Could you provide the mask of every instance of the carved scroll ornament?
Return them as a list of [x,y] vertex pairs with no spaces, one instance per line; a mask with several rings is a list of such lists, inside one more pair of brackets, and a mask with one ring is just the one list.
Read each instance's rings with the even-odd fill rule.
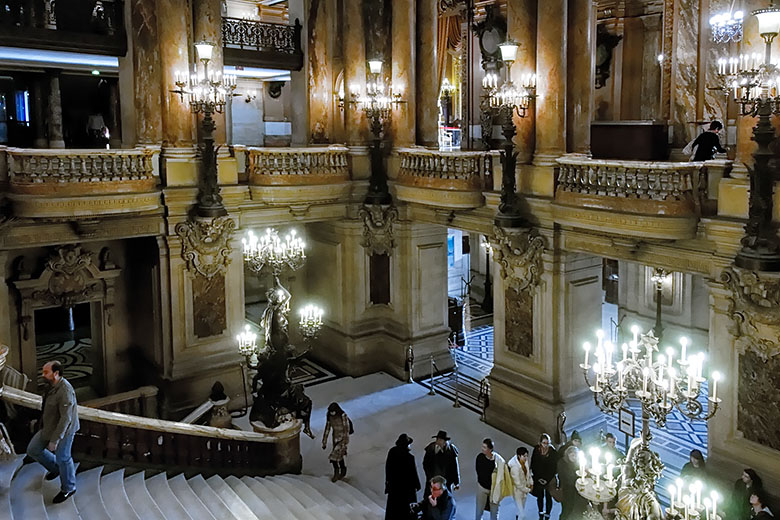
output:
[[31,294],[34,299],[45,301],[55,306],[71,307],[76,303],[89,300],[95,293],[103,291],[103,280],[93,275],[97,268],[92,263],[92,253],[83,251],[79,245],[68,245],[57,249],[46,262],[47,280],[47,288],[43,290],[36,290]]
[[490,240],[491,247],[495,260],[501,265],[501,276],[511,288],[518,292],[529,290],[533,292],[538,285],[543,271],[542,254],[544,247],[544,238],[533,228],[508,231],[499,227],[494,227],[494,233]]
[[220,273],[224,273],[230,261],[231,248],[229,242],[236,225],[230,217],[225,216],[213,218],[198,218],[177,224],[175,228],[176,233],[182,241],[182,250],[181,254],[190,272],[199,274],[209,279]]
[[730,332],[735,338],[735,345],[740,355],[749,350],[755,352],[764,362],[780,354],[780,278],[736,268],[727,268],[720,274],[720,281],[731,290],[728,313],[731,318]]
[[395,242],[393,232],[393,223],[398,220],[398,211],[396,207],[391,205],[382,205],[375,204],[371,205],[364,205],[357,211],[364,224],[363,238],[361,244],[364,248],[368,249],[369,254],[390,255],[395,246]]

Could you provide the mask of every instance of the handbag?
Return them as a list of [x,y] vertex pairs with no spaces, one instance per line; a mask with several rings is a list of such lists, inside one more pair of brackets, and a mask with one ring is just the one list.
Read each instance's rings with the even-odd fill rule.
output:
[[544,488],[545,486],[541,484],[538,480],[535,480],[531,488],[530,492],[533,496],[538,498],[543,496]]

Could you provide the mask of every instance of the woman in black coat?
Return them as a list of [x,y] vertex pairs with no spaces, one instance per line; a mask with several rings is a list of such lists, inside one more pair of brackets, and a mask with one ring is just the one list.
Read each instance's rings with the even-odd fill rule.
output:
[[417,502],[417,492],[421,487],[414,457],[409,449],[412,439],[405,434],[401,434],[393,447],[389,450],[386,463],[385,493],[388,495],[387,502],[385,520],[404,520],[413,518],[410,505]]
[[580,495],[576,488],[577,473],[577,460],[578,448],[574,446],[569,446],[561,457],[557,465],[557,470],[559,482],[561,509],[560,520],[566,520],[581,519],[583,514],[587,508],[587,500]]
[[553,504],[552,496],[550,494],[548,486],[555,478],[556,473],[557,457],[556,450],[552,447],[550,436],[544,432],[540,437],[539,443],[534,449],[532,454],[530,466],[533,476],[533,483],[532,494],[537,497],[537,501],[540,519],[544,517],[549,518]]
[[730,498],[728,513],[729,520],[746,520],[750,518],[751,514],[750,494],[763,491],[763,485],[760,477],[753,469],[747,468],[743,470],[742,477],[735,482],[733,492]]

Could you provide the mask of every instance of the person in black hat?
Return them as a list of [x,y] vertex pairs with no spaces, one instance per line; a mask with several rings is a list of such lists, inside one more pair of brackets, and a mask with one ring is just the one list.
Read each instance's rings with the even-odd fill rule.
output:
[[438,476],[442,476],[446,480],[448,489],[459,489],[460,478],[457,447],[449,442],[450,438],[446,431],[440,430],[433,438],[435,440],[426,446],[423,461],[423,467],[426,479],[426,487],[423,497],[429,496],[430,490],[430,482],[433,477]]
[[407,520],[413,518],[411,505],[417,502],[417,492],[421,487],[414,457],[409,448],[413,441],[407,434],[403,433],[398,438],[394,446],[388,452],[386,463],[385,495],[388,494],[387,501],[385,520]]
[[565,453],[568,448],[572,446],[576,447],[578,449],[582,449],[582,441],[581,436],[576,429],[571,433],[570,440],[557,449],[557,460],[563,459]]

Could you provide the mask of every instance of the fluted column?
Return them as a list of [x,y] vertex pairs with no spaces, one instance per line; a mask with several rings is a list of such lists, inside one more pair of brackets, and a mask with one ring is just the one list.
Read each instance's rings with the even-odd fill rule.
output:
[[162,138],[164,147],[191,147],[193,143],[193,119],[186,98],[182,101],[179,96],[170,92],[177,88],[174,80],[176,71],[182,72],[192,70],[190,54],[194,53],[189,36],[189,4],[187,0],[157,0],[157,17],[158,23],[162,94]]
[[418,144],[428,147],[438,148],[438,107],[439,79],[436,72],[437,68],[437,33],[438,21],[437,2],[426,0],[417,0],[416,27],[417,58],[416,83],[416,131]]
[[555,164],[555,159],[564,153],[566,148],[566,50],[567,0],[539,0],[537,22],[537,92],[540,96],[536,100],[536,150],[533,164],[540,166],[551,166]]
[[65,148],[63,133],[63,124],[62,107],[60,87],[60,70],[53,70],[49,72],[49,85],[48,108],[47,118],[48,124],[48,144],[49,148]]
[[[516,0],[507,3],[508,35],[519,44],[517,59],[512,68],[512,79],[515,84],[519,84],[524,74],[536,72],[536,34],[537,0]],[[518,164],[526,164],[531,162],[534,154],[535,142],[535,123],[534,104],[532,104],[525,118],[514,116],[517,134],[514,140],[518,153]]]
[[345,66],[345,94],[347,102],[345,106],[345,121],[347,144],[352,145],[365,145],[368,131],[363,113],[356,106],[349,104],[352,89],[364,90],[366,82],[366,62],[365,47],[364,24],[362,8],[363,0],[352,0],[343,3],[343,18],[344,22],[343,41],[343,54]]
[[407,103],[394,111],[392,123],[394,145],[399,146],[415,145],[416,141],[416,130],[415,126],[416,114],[415,96],[416,92],[416,54],[415,43],[416,0],[394,0],[392,4],[392,84],[394,89],[401,88]]
[[[214,44],[212,57],[209,63],[209,69],[222,74],[224,67],[222,32],[221,0],[193,0],[193,42],[205,41]],[[226,123],[225,114],[214,113],[213,117],[216,127],[214,133],[215,145],[226,144]]]
[[159,145],[162,140],[162,72],[159,40],[160,34],[155,0],[132,0],[130,8],[130,26],[132,46],[133,103],[136,139],[136,144],[147,145]]
[[595,66],[595,26],[596,18],[595,7],[590,0],[569,0],[568,17],[567,86],[566,90],[567,96],[567,152],[590,154],[590,127],[593,110],[593,97]]
[[42,77],[36,77],[33,83],[33,122],[35,134],[34,139],[34,147],[39,148],[48,148],[48,141],[46,137],[46,113],[47,99],[45,95],[45,89]]

